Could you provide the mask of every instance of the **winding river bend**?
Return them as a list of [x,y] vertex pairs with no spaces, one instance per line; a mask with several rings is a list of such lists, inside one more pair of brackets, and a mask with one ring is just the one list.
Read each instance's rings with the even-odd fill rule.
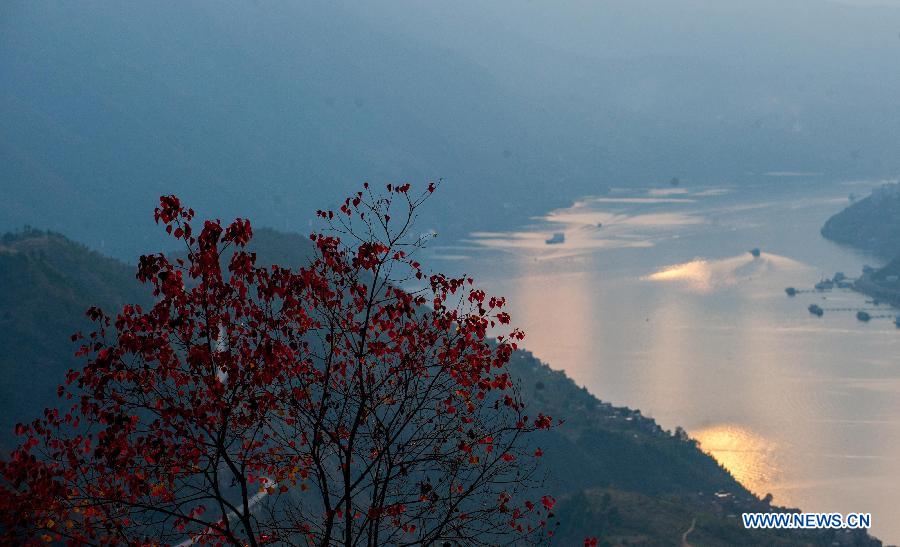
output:
[[[472,273],[488,291],[509,297],[514,323],[527,330],[526,347],[555,368],[562,369],[602,399],[640,409],[667,429],[681,425],[756,494],[773,493],[776,503],[811,511],[872,512],[873,532],[888,542],[899,542],[900,472],[900,332],[887,317],[862,324],[851,310],[872,307],[863,296],[846,290],[802,293],[789,299],[784,287],[806,288],[839,271],[855,277],[864,263],[879,264],[877,259],[831,243],[818,234],[824,220],[847,205],[849,194],[862,195],[879,183],[871,181],[828,182],[804,176],[769,176],[756,185],[615,189],[536,219],[524,219],[518,231],[473,233],[469,239],[431,250],[440,269]],[[827,311],[820,319],[806,310],[813,302]],[[549,245],[545,242],[555,233],[565,233],[564,243]],[[747,250],[760,248],[758,258]],[[885,317],[897,310],[883,309]]]

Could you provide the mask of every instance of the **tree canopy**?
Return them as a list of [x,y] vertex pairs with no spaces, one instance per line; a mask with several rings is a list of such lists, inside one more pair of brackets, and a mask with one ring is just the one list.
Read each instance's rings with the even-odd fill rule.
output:
[[0,497],[4,540],[12,542],[66,541],[75,544],[185,544],[418,545],[450,540],[470,545],[539,542],[553,534],[547,523],[556,500],[538,493],[537,453],[528,449],[523,437],[554,425],[551,416],[528,412],[505,367],[524,334],[511,326],[503,298],[489,297],[468,278],[426,272],[415,258],[426,239],[413,233],[416,211],[435,189],[433,184],[416,197],[407,184],[376,192],[368,186],[345,200],[339,211],[318,211],[331,229],[310,236],[316,251],[306,267],[260,266],[246,247],[254,234],[249,220],[239,218],[227,225],[208,219],[196,230],[193,211],[174,196],[162,196],[154,218],[186,248],[179,259],[160,254],[141,256],[137,278],[151,287],[156,301],[149,309],[128,304],[113,316],[95,307],[88,310],[94,332],[72,335],[85,366],[70,371],[58,391],[64,410],[47,409],[42,418],[15,427],[23,442],[0,467],[4,481]]

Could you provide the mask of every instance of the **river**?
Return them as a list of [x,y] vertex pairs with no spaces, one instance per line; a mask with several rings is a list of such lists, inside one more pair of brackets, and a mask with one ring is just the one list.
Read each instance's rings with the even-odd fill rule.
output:
[[[864,296],[845,290],[803,293],[789,299],[784,287],[810,288],[820,279],[841,271],[854,278],[864,263],[879,265],[879,260],[825,240],[818,232],[825,219],[848,204],[848,194],[864,195],[878,183],[870,181],[825,182],[802,174],[773,174],[754,184],[615,189],[537,218],[525,219],[516,231],[473,233],[470,238],[431,250],[433,266],[448,271],[467,271],[490,293],[509,297],[513,323],[526,330],[525,348],[607,402],[637,408],[668,429],[680,425],[751,490],[760,495],[772,492],[775,503],[820,512],[872,512],[873,532],[887,542],[900,542],[900,444],[900,331],[887,316],[898,312],[879,306],[872,315],[885,315],[862,324],[852,312],[831,309],[873,308]],[[806,311],[813,302],[827,310],[821,319]],[[545,244],[554,233],[565,233],[563,244]],[[747,250],[762,249],[756,259]]]

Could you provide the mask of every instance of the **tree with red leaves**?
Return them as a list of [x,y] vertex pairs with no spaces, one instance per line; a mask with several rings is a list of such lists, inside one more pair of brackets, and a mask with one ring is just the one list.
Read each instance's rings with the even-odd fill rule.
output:
[[406,184],[375,193],[367,185],[335,211],[318,211],[331,230],[311,236],[316,251],[305,268],[261,267],[246,246],[253,236],[249,221],[239,218],[224,228],[218,220],[206,221],[198,231],[193,224],[194,212],[173,196],[162,197],[154,218],[187,249],[180,259],[159,254],[140,257],[137,278],[152,287],[157,302],[148,310],[126,305],[114,318],[95,308],[87,312],[97,327],[88,336],[76,335],[85,368],[70,371],[59,391],[65,411],[47,410],[42,418],[16,428],[24,442],[0,466],[0,538],[7,543],[67,542],[71,544],[170,544],[425,545],[447,541],[471,546],[545,541],[552,533],[546,522],[555,501],[547,494],[532,502],[538,452],[522,441],[532,432],[552,426],[550,416],[528,414],[505,367],[523,332],[510,328],[504,300],[475,289],[471,278],[426,274],[414,257],[425,241],[411,232],[417,210],[436,187],[432,184],[417,198]]

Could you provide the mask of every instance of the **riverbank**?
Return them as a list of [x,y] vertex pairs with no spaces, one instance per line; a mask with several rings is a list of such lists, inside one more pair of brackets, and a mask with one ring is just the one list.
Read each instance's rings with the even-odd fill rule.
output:
[[862,276],[854,283],[853,288],[859,292],[900,309],[900,250],[898,236],[900,230],[900,184],[894,183],[883,185],[873,190],[871,195],[847,207],[829,218],[822,227],[821,234],[826,238],[862,251],[872,253],[882,258],[894,259],[879,269],[864,267]]
[[894,307],[900,309],[900,290],[887,287],[872,279],[872,274],[863,274],[853,285],[854,290],[871,297],[879,301],[889,304]]
[[[811,317],[806,308],[812,302],[826,308],[867,309],[870,298],[852,290],[805,293],[796,300],[784,297],[784,286],[806,286],[835,272],[857,273],[865,261],[880,266],[871,256],[824,239],[818,233],[823,221],[844,206],[848,192],[868,192],[868,185],[834,182],[826,185],[799,183],[778,185],[618,189],[526,221],[516,230],[474,234],[472,239],[437,250],[445,269],[458,269],[474,276],[491,292],[508,296],[512,316],[527,332],[525,347],[613,405],[638,408],[666,430],[681,426],[753,493],[774,495],[773,504],[802,508],[806,511],[870,511],[876,518],[873,533],[892,544],[900,537],[900,525],[887,518],[900,499],[893,488],[900,466],[895,458],[900,431],[896,398],[900,392],[900,371],[894,357],[900,349],[900,338],[891,322],[878,320],[864,326],[850,313],[826,313],[824,318]],[[566,232],[564,244],[548,246],[544,241],[555,232]],[[674,520],[683,534],[691,518]],[[760,248],[758,259],[746,250]]]

